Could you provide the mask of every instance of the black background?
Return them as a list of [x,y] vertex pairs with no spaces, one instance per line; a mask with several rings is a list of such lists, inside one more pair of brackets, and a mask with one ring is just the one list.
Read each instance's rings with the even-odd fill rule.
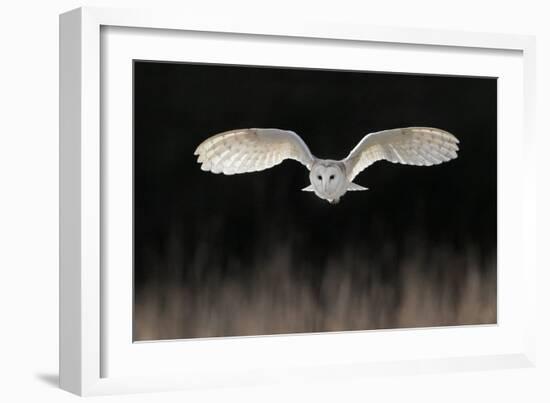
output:
[[[412,249],[428,256],[443,247],[459,255],[473,249],[480,261],[494,257],[496,248],[497,110],[495,78],[480,78],[210,65],[184,64],[135,61],[134,66],[134,144],[135,284],[138,288],[152,281],[166,280],[200,285],[200,280],[214,275],[220,278],[246,278],[255,270],[254,259],[267,253],[281,243],[291,246],[293,270],[300,271],[314,282],[325,262],[344,250],[358,250],[380,262],[382,277],[390,281],[403,269],[397,262]],[[347,193],[336,206],[300,190],[309,184],[307,169],[293,160],[262,172],[228,176],[202,172],[193,152],[204,139],[220,132],[238,128],[271,127],[293,130],[303,138],[316,157],[343,159],[362,137],[369,132],[407,126],[430,126],[450,131],[460,140],[459,157],[451,162],[431,167],[404,166],[383,161],[375,164],[359,175],[355,181],[371,190]],[[462,270],[461,265],[452,265],[446,270]],[[343,261],[340,270],[347,270]]]

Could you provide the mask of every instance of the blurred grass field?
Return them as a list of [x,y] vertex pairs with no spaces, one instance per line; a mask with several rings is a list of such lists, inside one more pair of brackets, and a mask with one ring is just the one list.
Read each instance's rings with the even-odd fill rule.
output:
[[495,324],[497,319],[497,298],[496,259],[480,259],[473,248],[470,252],[458,254],[447,248],[440,248],[431,254],[419,253],[403,258],[392,269],[397,275],[385,278],[383,265],[351,251],[344,251],[319,269],[314,279],[292,264],[292,251],[287,245],[275,249],[263,258],[257,259],[252,274],[245,278],[218,274],[188,276],[182,281],[183,268],[171,262],[171,267],[156,267],[172,273],[171,278],[154,279],[135,289],[134,341],[255,335],[382,329],[483,324]]

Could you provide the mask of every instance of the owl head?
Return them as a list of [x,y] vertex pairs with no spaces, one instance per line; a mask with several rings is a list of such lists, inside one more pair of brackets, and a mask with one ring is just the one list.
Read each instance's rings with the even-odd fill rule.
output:
[[310,181],[314,191],[317,196],[332,203],[336,203],[339,199],[347,190],[348,181],[345,172],[345,168],[343,164],[338,161],[324,160],[321,162],[313,165],[310,172]]

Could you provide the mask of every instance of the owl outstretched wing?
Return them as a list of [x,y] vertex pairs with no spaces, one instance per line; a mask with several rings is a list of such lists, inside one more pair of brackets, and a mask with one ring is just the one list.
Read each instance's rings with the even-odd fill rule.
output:
[[207,139],[197,147],[195,153],[203,171],[210,171],[214,173],[222,173],[228,175],[258,171],[270,168],[280,163],[286,159],[295,159],[310,169],[314,158],[304,141],[294,132],[280,129],[272,129],[252,128],[224,132],[213,136]]
[[458,146],[459,140],[450,133],[439,129],[427,127],[408,127],[381,131],[368,134],[364,137],[343,161],[345,165],[350,182],[363,170],[375,162],[381,160],[385,160],[395,163],[414,165],[433,165],[448,161],[457,157]]

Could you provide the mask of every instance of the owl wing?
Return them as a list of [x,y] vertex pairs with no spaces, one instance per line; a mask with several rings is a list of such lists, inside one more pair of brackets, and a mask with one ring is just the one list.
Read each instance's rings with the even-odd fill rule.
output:
[[348,178],[351,181],[363,170],[375,162],[381,160],[385,160],[395,163],[414,165],[433,165],[448,161],[457,157],[458,146],[459,140],[450,133],[439,129],[427,127],[408,127],[381,131],[368,134],[364,137],[343,161],[346,167]]
[[259,171],[273,167],[286,159],[295,159],[310,169],[314,158],[304,141],[295,133],[288,130],[252,128],[228,131],[212,136],[199,145],[194,154],[198,156],[198,162],[202,164],[200,169],[217,173],[223,173],[227,175],[250,172]]

